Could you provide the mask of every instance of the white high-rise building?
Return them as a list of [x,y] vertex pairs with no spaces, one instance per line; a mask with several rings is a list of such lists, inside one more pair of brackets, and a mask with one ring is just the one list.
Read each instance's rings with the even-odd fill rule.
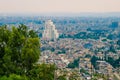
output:
[[43,37],[42,35],[43,39],[50,40],[56,40],[59,36],[59,34],[56,28],[55,27],[55,26],[51,20],[49,20],[45,22],[45,29],[43,33]]

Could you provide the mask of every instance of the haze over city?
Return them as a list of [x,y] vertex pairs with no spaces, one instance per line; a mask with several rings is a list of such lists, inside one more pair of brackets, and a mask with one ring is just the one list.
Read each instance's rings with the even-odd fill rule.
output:
[[73,13],[88,12],[93,12],[98,13],[99,11],[99,13],[103,12],[101,13],[110,12],[120,12],[120,0],[0,0],[0,13]]
[[0,0],[0,80],[120,80],[120,0]]

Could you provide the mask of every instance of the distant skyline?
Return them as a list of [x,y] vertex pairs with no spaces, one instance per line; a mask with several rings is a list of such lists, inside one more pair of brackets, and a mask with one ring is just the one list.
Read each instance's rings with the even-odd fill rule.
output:
[[120,0],[0,0],[0,13],[73,13],[88,12],[100,13],[113,12],[120,12]]

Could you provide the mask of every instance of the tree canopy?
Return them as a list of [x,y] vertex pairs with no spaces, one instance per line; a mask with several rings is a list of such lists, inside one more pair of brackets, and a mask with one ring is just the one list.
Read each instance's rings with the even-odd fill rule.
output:
[[55,68],[54,65],[50,64],[41,64],[37,65],[37,62],[39,58],[40,54],[40,41],[36,32],[32,30],[28,30],[26,26],[22,24],[17,27],[13,26],[12,28],[8,28],[7,26],[0,26],[0,80],[42,80],[53,80],[54,76],[54,72]]

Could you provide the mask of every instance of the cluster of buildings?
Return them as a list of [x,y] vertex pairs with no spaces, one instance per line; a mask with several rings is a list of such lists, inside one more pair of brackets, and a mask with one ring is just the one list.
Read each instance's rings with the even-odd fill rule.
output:
[[108,62],[104,61],[97,61],[97,72],[100,73],[107,75],[110,75],[108,76],[112,75],[113,71],[113,68]]
[[[90,17],[59,17],[61,18],[55,17],[40,17],[36,16],[38,17],[0,17],[1,23],[0,21],[0,25],[7,24],[8,27],[15,25],[17,28],[21,22],[22,23],[28,26],[28,28],[36,31],[39,35],[39,37],[41,37],[41,53],[40,58],[38,62],[39,63],[43,62],[47,63],[51,63],[56,64],[57,67],[61,69],[63,68],[69,70],[67,67],[69,63],[73,62],[75,59],[80,58],[78,70],[84,69],[85,72],[89,73],[89,74],[81,73],[80,72],[81,77],[81,79],[83,75],[83,80],[89,79],[90,79],[91,74],[95,74],[93,73],[95,72],[106,75],[111,75],[120,76],[120,74],[117,74],[120,72],[120,68],[119,67],[115,69],[111,64],[106,61],[104,61],[108,59],[108,57],[112,57],[114,60],[119,59],[120,55],[120,48],[117,43],[117,42],[120,38],[120,18],[114,17],[105,17],[107,18],[99,17],[94,18]],[[106,34],[104,36],[100,36],[100,39],[96,40],[97,39],[89,39],[91,38],[82,39],[74,38],[74,39],[69,37],[69,35],[72,36],[80,32],[84,32],[87,34],[92,33],[91,36],[94,34],[95,29],[98,33],[103,30],[107,31],[102,33],[102,34]],[[95,56],[101,60],[97,60],[97,69],[94,68],[91,62],[92,55],[93,56]],[[70,38],[61,38],[58,37],[62,34],[66,35]],[[110,50],[114,48],[115,52],[114,52]],[[93,35],[95,36],[97,36],[97,34]],[[109,47],[112,46],[112,48]],[[47,20],[50,19],[52,20]],[[120,80],[120,78],[118,79],[119,80]]]
[[[117,54],[115,54],[112,52],[107,52],[110,48],[110,44],[111,40],[104,41],[103,42],[101,37],[99,40],[89,39],[84,39],[86,40],[81,39],[63,38],[60,39],[59,36],[59,34],[55,26],[51,20],[49,20],[45,22],[45,28],[43,32],[43,35],[41,39],[41,54],[39,62],[43,62],[51,64],[56,64],[56,66],[60,69],[65,69],[70,70],[68,69],[67,68],[69,63],[73,62],[75,59],[80,58],[78,70],[80,71],[82,68],[86,73],[87,71],[87,74],[82,72],[78,73],[83,77],[83,80],[86,79],[90,80],[92,77],[91,75],[95,73],[101,74],[103,75],[107,75],[111,77],[113,77],[113,71],[115,71],[115,70],[111,64],[105,61],[105,56],[107,60],[108,57],[111,57],[115,59],[118,59],[120,55],[120,51],[119,50],[115,50],[117,51]],[[94,68],[91,62],[91,59],[93,55],[100,59],[96,62],[97,64],[97,69]],[[116,46],[118,45],[113,45]]]

